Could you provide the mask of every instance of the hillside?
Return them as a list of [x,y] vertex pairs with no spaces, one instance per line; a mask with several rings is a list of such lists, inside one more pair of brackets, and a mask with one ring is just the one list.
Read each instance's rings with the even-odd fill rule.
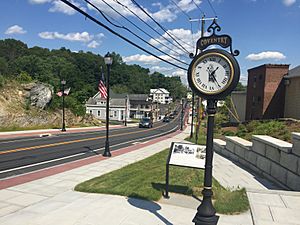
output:
[[[61,128],[62,115],[61,110],[57,109],[54,110],[47,108],[44,110],[39,108],[35,106],[31,106],[31,103],[29,98],[30,94],[30,88],[35,84],[34,82],[26,84],[20,84],[17,82],[7,81],[4,86],[0,88],[0,130],[9,130],[30,129],[53,128]],[[80,126],[84,126],[99,125],[99,122],[93,118],[88,116],[84,117],[80,116],[75,116],[70,110],[66,110],[66,125],[69,127]]]

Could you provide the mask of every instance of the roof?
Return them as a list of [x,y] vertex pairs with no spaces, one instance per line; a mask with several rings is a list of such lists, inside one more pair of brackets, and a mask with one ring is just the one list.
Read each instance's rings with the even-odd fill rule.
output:
[[128,97],[129,95],[129,100],[131,101],[134,100],[138,100],[145,101],[150,97],[146,94],[129,94]]
[[287,78],[300,77],[300,64],[299,66],[292,68],[294,69],[289,70],[288,75],[285,77]]
[[162,93],[169,94],[169,90],[168,92],[167,90],[163,88],[159,88],[157,89],[150,89],[150,92],[151,94],[156,93]]
[[289,66],[289,64],[264,64],[262,65],[248,69],[248,71],[255,70],[261,67],[270,68],[288,68]]
[[[110,101],[110,107],[125,107],[125,99],[120,99],[112,98]],[[99,107],[104,107],[107,105],[105,104],[101,106],[102,105],[97,105],[97,102],[100,100],[100,98],[94,99],[96,98],[89,98],[89,99],[86,103],[86,105],[96,105]],[[106,103],[106,99],[101,99],[104,103],[105,101]]]

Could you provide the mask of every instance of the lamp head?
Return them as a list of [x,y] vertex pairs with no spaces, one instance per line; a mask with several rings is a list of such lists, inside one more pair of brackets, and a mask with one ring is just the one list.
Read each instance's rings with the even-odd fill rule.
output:
[[113,59],[110,53],[108,52],[104,57],[104,61],[106,65],[111,65],[113,60]]

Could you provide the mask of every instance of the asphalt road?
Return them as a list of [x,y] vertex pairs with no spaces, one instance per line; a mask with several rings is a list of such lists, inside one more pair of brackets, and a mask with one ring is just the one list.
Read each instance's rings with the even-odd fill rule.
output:
[[[35,137],[19,139],[0,140],[0,178],[4,178],[13,176],[68,162],[103,153],[106,139],[106,130],[101,131],[70,133],[64,133],[47,137]],[[112,151],[132,145],[138,142],[145,142],[156,137],[162,136],[175,131],[180,128],[179,123],[180,113],[175,118],[168,123],[158,122],[154,123],[153,128],[148,128],[128,127],[117,129],[111,129],[109,135],[110,152]]]

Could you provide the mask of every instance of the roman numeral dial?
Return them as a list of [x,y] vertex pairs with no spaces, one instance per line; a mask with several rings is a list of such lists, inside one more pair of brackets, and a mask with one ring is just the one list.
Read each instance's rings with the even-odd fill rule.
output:
[[197,60],[193,68],[193,79],[194,83],[198,89],[205,93],[209,94],[213,94],[218,93],[225,89],[230,83],[232,79],[231,78],[233,69],[230,60],[226,57],[221,54],[213,53],[211,54],[205,55]]

